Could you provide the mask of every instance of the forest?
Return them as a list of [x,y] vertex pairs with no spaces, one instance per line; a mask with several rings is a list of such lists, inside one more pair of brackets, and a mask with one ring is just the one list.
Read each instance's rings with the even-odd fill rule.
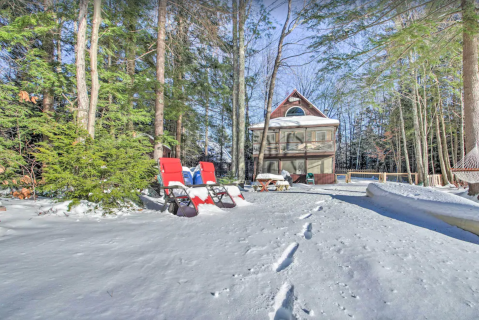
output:
[[[213,161],[225,180],[251,181],[254,173],[250,124],[268,120],[273,109],[295,88],[331,118],[339,120],[335,165],[337,169],[368,169],[380,172],[419,173],[419,184],[428,186],[428,175],[440,174],[444,185],[459,182],[452,169],[479,144],[479,62],[478,58],[479,2],[474,0],[213,0],[0,0],[0,188],[28,187],[38,194],[77,201],[86,200],[116,207],[127,200],[137,200],[140,190],[153,186],[158,170],[157,159],[165,155],[180,158],[184,166],[195,166],[201,160]],[[469,195],[479,195],[479,183],[469,183]],[[479,169],[479,158],[475,164],[469,169]],[[266,139],[267,130],[263,131],[262,142]],[[262,161],[263,147],[258,160]]]

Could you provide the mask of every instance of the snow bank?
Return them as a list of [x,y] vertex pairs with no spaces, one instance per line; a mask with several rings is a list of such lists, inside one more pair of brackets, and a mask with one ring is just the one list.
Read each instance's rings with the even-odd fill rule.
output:
[[[273,127],[277,128],[284,127],[292,127],[312,125],[339,125],[339,121],[334,119],[320,117],[314,116],[294,116],[292,117],[281,117],[275,118],[270,120],[269,127]],[[264,128],[264,122],[260,122],[249,127],[252,128]]]
[[234,200],[237,206],[238,207],[240,207],[249,206],[253,204],[239,197],[235,197]]
[[241,193],[238,187],[236,186],[225,186],[225,188],[230,196],[234,197],[241,196]]
[[456,195],[469,200],[474,202],[479,203],[479,200],[477,196],[472,196],[468,195],[468,190],[465,191],[457,194]]
[[82,216],[95,218],[102,217],[113,217],[122,215],[129,214],[132,208],[139,209],[134,203],[127,204],[127,208],[119,208],[111,209],[107,212],[106,210],[101,207],[101,205],[84,200],[81,200],[79,204],[74,206],[69,210],[67,209],[72,201],[65,201],[56,203],[51,200],[46,200],[44,205],[41,206],[38,211],[38,215],[52,215],[68,217],[75,217],[77,218]]
[[200,216],[205,215],[209,215],[219,213],[224,213],[224,211],[215,205],[211,204],[201,204],[199,205],[198,206],[198,215]]
[[440,219],[447,223],[457,226],[463,229],[479,235],[479,205],[467,199],[454,195],[442,192],[435,189],[396,183],[370,183],[367,188],[367,195],[376,202],[394,211],[409,214],[428,214]]
[[273,180],[280,180],[280,181],[284,180],[284,177],[282,175],[278,175],[267,173],[262,173],[257,176],[256,179],[261,179],[268,180],[272,179]]

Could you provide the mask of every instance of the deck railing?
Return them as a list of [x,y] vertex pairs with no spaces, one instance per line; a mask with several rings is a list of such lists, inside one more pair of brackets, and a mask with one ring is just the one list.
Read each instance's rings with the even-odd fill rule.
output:
[[[284,154],[304,154],[310,152],[310,153],[335,152],[335,141],[331,140],[325,141],[319,141],[297,142],[290,142],[270,143],[266,145],[265,152],[266,155]],[[259,155],[260,143],[254,143],[253,146],[253,155]]]

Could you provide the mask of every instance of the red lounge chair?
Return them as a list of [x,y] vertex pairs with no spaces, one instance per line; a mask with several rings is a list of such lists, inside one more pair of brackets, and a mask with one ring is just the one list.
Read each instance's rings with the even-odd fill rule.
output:
[[199,185],[185,188],[181,162],[180,159],[174,158],[159,158],[160,174],[163,186],[161,187],[165,192],[165,205],[169,206],[168,210],[172,213],[176,214],[180,216],[192,217],[198,215],[198,206],[202,204],[215,204],[209,193],[207,188],[203,185]]
[[[215,172],[214,164],[210,162],[200,162],[200,171],[202,180],[206,185],[213,199],[217,200],[216,204],[220,207],[228,208],[235,207],[236,203],[235,199],[240,199],[244,200],[244,197],[237,186],[233,184],[229,185],[222,185],[218,184],[216,179]],[[226,194],[230,199],[232,203],[224,203],[223,199]]]

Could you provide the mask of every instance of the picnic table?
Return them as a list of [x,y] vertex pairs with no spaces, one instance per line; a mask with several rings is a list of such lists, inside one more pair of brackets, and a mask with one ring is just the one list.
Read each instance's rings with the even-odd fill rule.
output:
[[279,181],[284,181],[284,177],[282,175],[266,174],[260,174],[256,177],[256,181],[259,182],[262,187],[260,191],[258,192],[267,192],[269,191],[267,187],[271,182],[275,183]]

